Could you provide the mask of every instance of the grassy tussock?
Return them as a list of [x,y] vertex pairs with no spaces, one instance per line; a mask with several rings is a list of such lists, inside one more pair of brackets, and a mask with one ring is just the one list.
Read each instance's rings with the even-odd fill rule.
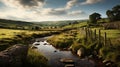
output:
[[73,38],[71,37],[64,38],[61,36],[55,36],[49,39],[48,40],[49,43],[58,48],[69,48],[67,47],[71,46],[72,41],[73,43]]
[[47,63],[48,59],[45,57],[39,52],[35,50],[31,49],[29,49],[27,57],[27,66],[32,67],[48,67]]
[[84,34],[83,34],[78,30],[70,30],[72,31],[62,33],[62,34],[57,35],[52,37],[48,39],[48,42],[57,48],[68,48],[72,45],[74,41],[78,41],[83,38]]

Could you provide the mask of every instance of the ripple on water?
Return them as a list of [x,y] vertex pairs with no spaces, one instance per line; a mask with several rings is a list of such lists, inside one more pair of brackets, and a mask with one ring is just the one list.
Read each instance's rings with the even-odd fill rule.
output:
[[[49,44],[45,39],[46,38],[42,38],[45,40],[44,41],[40,41],[39,44],[41,45],[37,45],[38,49],[38,51],[40,51],[44,56],[48,58],[48,63],[49,63],[51,67],[64,67],[65,64],[61,63],[60,60],[62,58],[70,58],[74,60],[75,61],[75,65],[79,67],[79,66],[82,67],[86,67],[84,66],[90,67],[94,67],[94,63],[88,60],[89,59],[84,59],[84,60],[79,58],[78,56],[74,55],[73,55],[71,51],[62,51],[58,49],[57,49],[51,45],[49,45]],[[47,45],[43,45],[46,43],[47,43]],[[41,38],[38,39],[43,40]]]

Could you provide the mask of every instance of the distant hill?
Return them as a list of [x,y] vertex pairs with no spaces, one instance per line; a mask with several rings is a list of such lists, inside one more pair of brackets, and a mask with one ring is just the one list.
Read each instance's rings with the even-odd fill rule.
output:
[[76,22],[80,23],[81,22],[88,21],[86,20],[66,20],[68,21],[64,20],[66,21],[47,21],[39,22],[35,22],[33,23],[38,24],[42,26],[63,26],[75,23]]
[[0,19],[0,28],[6,28],[19,29],[28,29],[33,28],[37,26],[38,27],[51,26],[63,26],[61,27],[68,25],[76,23],[78,23],[83,22],[88,20],[75,20],[61,21],[51,21],[37,22],[30,22],[22,21],[12,20],[4,19]]
[[37,25],[31,22],[22,21],[12,20],[4,19],[0,19],[0,28],[18,28],[16,29],[21,28],[19,29],[23,28],[28,27],[26,28],[31,27]]
[[28,25],[32,25],[34,23],[23,21],[10,20],[4,19],[0,19],[0,25],[18,25],[22,26],[26,25],[24,26]]

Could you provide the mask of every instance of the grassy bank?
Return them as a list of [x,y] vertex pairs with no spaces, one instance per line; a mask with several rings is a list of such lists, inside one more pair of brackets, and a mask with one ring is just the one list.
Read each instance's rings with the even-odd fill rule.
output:
[[[1,30],[0,35],[1,35],[0,38],[0,51],[4,50],[9,47],[13,45],[18,44],[29,45],[30,44],[32,39],[39,37],[50,36],[48,35],[56,34],[56,31],[50,32],[52,31],[33,31],[23,30],[19,30],[5,29],[0,29]],[[47,62],[47,58],[45,57],[39,52],[35,50],[31,49],[30,50],[29,48],[28,53],[26,60],[24,60],[24,65],[22,66],[27,67],[48,67]]]
[[0,35],[0,51],[4,50],[9,47],[16,44],[22,44],[26,45],[30,44],[32,39],[37,38],[48,36],[52,35],[53,34],[57,34],[60,32],[54,31],[35,31],[23,30],[19,30],[5,29],[0,29],[1,30]]
[[25,65],[28,67],[49,67],[47,63],[48,59],[41,54],[41,53],[36,50],[32,49],[29,49],[28,52],[26,63]]
[[[100,57],[100,61],[105,62],[106,65],[106,61],[108,61],[112,62],[111,66],[113,66],[117,65],[119,67],[120,60],[119,56],[120,57],[120,31],[119,29],[104,29],[104,27],[98,26],[99,27],[93,26],[88,29],[92,30],[92,32],[89,32],[87,33],[88,35],[86,40],[86,35],[84,27],[83,29],[84,25],[83,25],[82,29],[81,26],[79,26],[75,24],[74,25],[64,26],[67,28],[71,28],[73,27],[77,29],[68,31],[56,36],[54,36],[51,38],[47,40],[54,46],[58,48],[62,48],[63,50],[63,48],[70,49],[73,51],[71,52],[77,53],[77,52],[80,48],[84,49],[84,53],[85,51],[84,56],[90,57],[89,56],[96,60],[98,60]],[[95,35],[94,34],[94,30],[96,30],[96,39],[93,39]],[[106,33],[106,45],[104,45],[105,41],[105,31]],[[99,34],[99,30],[101,30],[101,32],[100,37]],[[102,40],[99,40],[99,36],[101,39]],[[82,23],[80,24],[84,24],[86,23]],[[99,63],[98,61],[95,63]]]
[[[69,48],[71,46],[74,41],[78,41],[84,37],[84,33],[83,35],[84,32],[79,30],[82,30],[80,29],[76,30],[71,30],[63,33],[59,35],[53,36],[53,37],[48,39],[48,42],[57,48],[62,48],[60,49]],[[82,32],[83,32],[83,33],[82,34]]]

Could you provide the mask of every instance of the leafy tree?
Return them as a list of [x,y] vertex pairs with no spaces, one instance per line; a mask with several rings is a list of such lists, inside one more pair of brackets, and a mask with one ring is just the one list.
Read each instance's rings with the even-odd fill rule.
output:
[[115,20],[114,17],[113,11],[109,10],[108,9],[106,13],[110,21],[114,21]]
[[111,9],[113,10],[107,10],[106,13],[110,21],[116,21],[120,20],[120,5],[116,5],[116,6]]
[[96,24],[99,19],[101,19],[101,15],[98,13],[94,13],[90,15],[89,14],[90,23]]
[[116,20],[120,20],[120,5],[118,5],[112,8],[112,9],[114,13],[115,17]]

